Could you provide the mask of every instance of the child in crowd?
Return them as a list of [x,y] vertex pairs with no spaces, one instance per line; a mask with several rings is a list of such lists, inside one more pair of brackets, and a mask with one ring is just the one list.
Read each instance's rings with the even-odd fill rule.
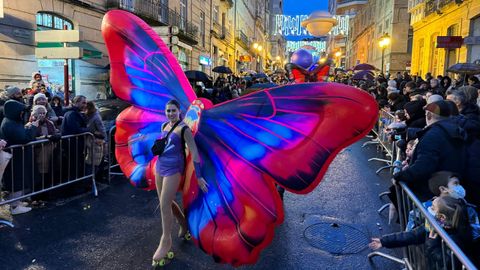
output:
[[[443,265],[444,257],[448,266],[450,257],[442,248],[442,240],[426,219],[424,223],[410,231],[400,232],[382,236],[381,238],[372,238],[369,247],[375,250],[383,247],[390,248],[403,247],[411,245],[416,245],[425,244],[428,248],[425,249],[425,257],[427,261],[427,265]],[[434,199],[431,207],[428,208],[429,213],[433,215],[435,219],[458,245],[462,248],[468,245],[471,240],[471,230],[465,205],[461,201],[450,196],[442,196]]]
[[413,155],[413,153],[418,142],[418,139],[414,139],[416,140],[410,140],[407,144],[406,150],[405,153],[405,159],[406,160],[402,161],[402,170],[406,170],[408,168],[409,164],[410,161]]

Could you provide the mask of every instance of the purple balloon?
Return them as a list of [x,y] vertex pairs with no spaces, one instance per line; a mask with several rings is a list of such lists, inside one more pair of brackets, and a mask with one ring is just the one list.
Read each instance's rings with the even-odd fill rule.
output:
[[313,63],[313,55],[307,50],[303,49],[299,49],[293,53],[290,59],[290,62],[295,64],[305,69],[308,69]]

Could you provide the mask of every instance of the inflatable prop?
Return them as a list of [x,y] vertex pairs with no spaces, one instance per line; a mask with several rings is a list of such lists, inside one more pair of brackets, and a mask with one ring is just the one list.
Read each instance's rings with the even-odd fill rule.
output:
[[300,48],[292,54],[290,60],[291,62],[285,65],[285,69],[288,73],[290,80],[297,83],[310,82],[321,82],[325,80],[329,73],[330,67],[330,62],[328,61],[322,64],[318,63],[318,57],[314,56],[311,50],[304,48]]
[[263,90],[214,106],[207,100],[197,99],[178,63],[161,39],[144,21],[127,12],[116,10],[107,12],[103,20],[102,31],[109,54],[111,66],[111,84],[117,96],[133,105],[121,113],[117,118],[116,155],[122,170],[134,185],[150,189],[154,189],[154,169],[157,158],[152,156],[149,149],[160,134],[161,123],[165,121],[164,110],[166,102],[171,99],[178,100],[185,115],[184,121],[192,129],[202,162],[201,173],[209,184],[209,191],[205,194],[198,189],[192,162],[187,162],[185,182],[183,188],[183,202],[194,243],[217,261],[234,265],[252,264],[257,261],[260,251],[271,242],[275,226],[283,221],[282,203],[274,185],[276,183],[295,193],[307,193],[318,185],[335,155],[343,148],[361,138],[372,128],[377,119],[378,109],[372,97],[366,93],[344,85],[319,83],[290,85]]

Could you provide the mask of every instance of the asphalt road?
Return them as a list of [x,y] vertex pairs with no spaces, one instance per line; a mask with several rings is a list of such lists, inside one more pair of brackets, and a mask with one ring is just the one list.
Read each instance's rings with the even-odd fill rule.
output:
[[[15,229],[0,227],[0,269],[149,269],[152,255],[158,243],[161,230],[156,194],[132,188],[124,179],[115,179],[112,184],[101,189],[98,199],[89,194],[66,202],[51,202],[45,207],[15,217]],[[370,238],[398,230],[397,226],[387,224],[386,212],[381,216],[375,211],[384,203],[376,196],[390,185],[387,171],[378,176],[374,172],[381,164],[366,160],[377,155],[374,145],[363,149],[360,142],[342,151],[332,164],[324,179],[314,191],[307,195],[285,194],[285,222],[277,228],[272,244],[261,253],[259,261],[254,265],[239,268],[246,269],[402,269],[398,265],[376,257],[371,264],[366,257],[370,251],[366,245]],[[191,243],[174,240],[175,259],[164,269],[234,269],[230,266],[218,264]],[[395,251],[383,250],[388,253],[395,255]]]

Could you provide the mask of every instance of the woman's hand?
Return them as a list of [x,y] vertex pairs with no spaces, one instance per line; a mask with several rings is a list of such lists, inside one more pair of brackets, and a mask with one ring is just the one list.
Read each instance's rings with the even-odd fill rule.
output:
[[204,178],[202,177],[201,177],[197,179],[198,184],[201,190],[205,193],[209,192],[208,191],[208,184]]
[[0,140],[0,150],[2,150],[7,144],[8,143],[4,140]]
[[382,247],[382,246],[381,242],[379,238],[372,238],[372,242],[370,243],[369,244],[369,248],[374,249],[372,250],[376,250]]

